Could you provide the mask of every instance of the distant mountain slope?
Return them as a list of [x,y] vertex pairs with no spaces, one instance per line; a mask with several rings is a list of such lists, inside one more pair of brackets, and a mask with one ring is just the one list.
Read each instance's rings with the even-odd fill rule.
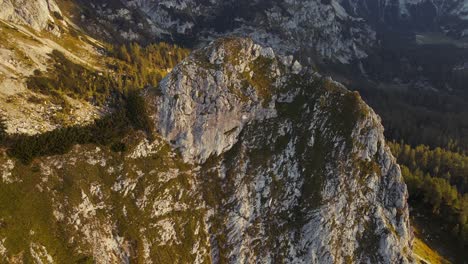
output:
[[110,43],[92,38],[85,29],[76,24],[74,18],[80,17],[80,12],[75,9],[79,7],[75,1],[26,1],[1,1],[0,6],[4,11],[0,16],[0,118],[5,119],[8,133],[25,134],[43,133],[58,128],[92,123],[96,119],[110,112],[114,102],[126,91],[150,85],[154,85],[176,64],[189,52],[167,43],[157,43],[144,47],[136,45]]
[[[414,31],[439,31],[454,37],[466,36],[468,27],[467,5],[464,0],[446,1],[420,0],[416,1],[391,0],[387,1],[355,0],[341,0],[321,1],[317,0],[297,1],[285,1],[281,0],[269,1],[260,0],[250,1],[195,1],[191,0],[173,1],[169,0],[161,1],[148,0],[96,1],[78,0],[84,11],[85,19],[108,27],[109,33],[113,31],[111,25],[119,25],[120,32],[116,32],[117,39],[127,39],[133,41],[143,41],[153,38],[167,39],[181,43],[192,45],[206,39],[213,39],[220,35],[233,34],[246,35],[280,50],[290,53],[299,51],[309,56],[318,55],[323,58],[348,64],[352,60],[365,58],[370,50],[379,44],[382,35],[387,31],[400,31],[408,34]],[[99,14],[100,19],[96,20],[94,14]]]

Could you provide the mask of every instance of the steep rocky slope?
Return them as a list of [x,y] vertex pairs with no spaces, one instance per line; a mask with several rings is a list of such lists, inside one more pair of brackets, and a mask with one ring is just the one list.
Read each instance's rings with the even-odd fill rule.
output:
[[[24,1],[20,0],[8,0],[0,2],[0,116],[6,119],[8,133],[18,133],[33,134],[48,131],[64,126],[89,123],[101,115],[102,109],[85,101],[72,98],[64,93],[60,95],[60,100],[55,96],[30,89],[32,77],[44,76],[52,76],[61,74],[55,71],[55,65],[60,65],[68,62],[83,67],[90,69],[95,72],[102,72],[102,56],[101,52],[103,44],[86,35],[75,25],[63,16],[55,1],[51,0]],[[70,109],[65,109],[64,104],[71,106]],[[69,71],[64,77],[71,78]],[[53,56],[53,52],[64,56]],[[53,87],[49,90],[58,89],[58,87]]]
[[249,39],[232,38],[219,40],[195,52],[174,69],[157,88],[148,88],[143,93],[155,130],[150,141],[138,132],[121,139],[129,146],[126,152],[118,153],[91,145],[76,146],[70,153],[60,156],[38,158],[30,165],[25,165],[2,154],[0,164],[3,169],[0,184],[0,254],[2,260],[12,263],[69,263],[75,261],[87,263],[224,263],[284,262],[289,263],[412,263],[412,238],[408,221],[407,192],[399,168],[385,143],[379,118],[360,98],[337,83],[303,68],[290,57],[279,57],[270,49],[258,45]]
[[53,30],[55,26],[54,23],[56,19],[58,20],[61,15],[61,11],[54,0],[36,0],[32,1],[22,0],[5,0],[0,3],[0,19],[19,24],[27,25],[36,30],[39,31],[44,29]]

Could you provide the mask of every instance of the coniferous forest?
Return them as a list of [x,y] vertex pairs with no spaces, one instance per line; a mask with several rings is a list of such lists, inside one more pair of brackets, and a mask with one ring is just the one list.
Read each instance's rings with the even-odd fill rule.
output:
[[431,219],[437,219],[450,234],[457,239],[457,243],[462,246],[468,242],[468,194],[466,193],[468,186],[468,156],[455,152],[448,151],[440,148],[430,149],[428,146],[420,145],[414,148],[407,144],[389,143],[391,149],[401,166],[402,174],[407,185],[410,196],[410,205],[433,217]]
[[88,100],[98,104],[108,103],[110,95],[117,96],[125,94],[129,91],[141,89],[149,85],[155,87],[158,83],[167,73],[171,69],[179,62],[188,55],[189,50],[165,43],[152,44],[144,47],[132,42],[132,44],[119,46],[109,46],[107,52],[111,59],[108,61],[106,66],[109,70],[100,73],[81,65],[75,63],[66,58],[60,51],[54,50],[50,55],[54,63],[54,69],[47,74],[37,71],[28,79],[27,84],[28,88],[34,91],[53,96],[65,105],[64,95],[74,98],[78,98]]

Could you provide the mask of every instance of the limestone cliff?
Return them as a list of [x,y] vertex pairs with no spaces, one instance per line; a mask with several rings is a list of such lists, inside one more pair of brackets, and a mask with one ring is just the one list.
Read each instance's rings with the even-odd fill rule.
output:
[[340,85],[299,68],[286,58],[277,58],[270,49],[260,47],[248,39],[223,39],[197,52],[175,69],[160,87],[162,95],[153,102],[156,112],[156,125],[164,138],[177,148],[188,162],[203,163],[201,173],[202,189],[207,191],[204,199],[214,211],[211,217],[211,230],[212,256],[214,260],[226,259],[241,263],[246,262],[339,263],[349,261],[355,262],[390,263],[410,261],[411,243],[406,199],[407,193],[399,168],[386,145],[379,117],[354,93],[348,91]]

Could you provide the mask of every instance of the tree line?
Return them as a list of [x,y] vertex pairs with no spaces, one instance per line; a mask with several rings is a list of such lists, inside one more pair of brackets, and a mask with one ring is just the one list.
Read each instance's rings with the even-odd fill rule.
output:
[[409,203],[414,207],[422,209],[423,212],[429,212],[431,219],[438,219],[443,225],[458,241],[462,245],[468,244],[468,194],[466,193],[468,172],[468,156],[444,150],[440,148],[432,149],[423,145],[413,148],[405,144],[393,143],[389,143],[390,148],[401,166],[403,176],[407,185],[410,196]]
[[132,87],[143,87],[150,85],[155,87],[168,71],[177,65],[182,60],[189,55],[189,50],[173,45],[165,43],[151,44],[145,47],[141,47],[138,43],[130,43],[132,44],[111,47],[109,51],[111,57],[116,58],[115,63],[109,65],[115,74],[117,82],[117,86],[121,90],[125,90]]
[[58,128],[52,131],[34,135],[18,134],[8,135],[1,132],[2,128],[2,122],[0,122],[0,140],[2,136],[4,138],[0,141],[0,145],[7,149],[7,153],[11,156],[16,158],[26,164],[30,163],[35,157],[65,154],[75,145],[80,144],[93,144],[105,146],[109,146],[112,150],[120,152],[126,150],[126,147],[122,140],[125,136],[133,130],[140,130],[146,132],[148,136],[152,136],[152,123],[148,116],[146,105],[144,100],[137,91],[131,91],[125,96],[120,108],[115,111],[111,114],[99,119],[88,125],[82,126],[75,126]]
[[52,69],[46,73],[36,70],[33,76],[29,77],[27,81],[27,87],[32,90],[44,94],[52,96],[66,106],[66,102],[63,98],[64,95],[74,98],[84,99],[98,104],[102,104],[108,102],[110,97],[125,93],[133,89],[137,89],[149,86],[156,87],[161,79],[165,76],[168,70],[172,68],[189,54],[189,50],[165,43],[152,44],[144,47],[132,42],[132,44],[119,46],[109,46],[107,52],[109,56],[106,58],[107,64],[107,70],[103,72],[99,72],[82,65],[75,63],[70,60],[60,51],[54,50],[50,55],[53,62]]
[[7,135],[7,128],[6,121],[4,116],[0,115],[0,145],[6,139]]
[[83,99],[98,104],[111,103],[116,110],[111,114],[95,121],[91,125],[64,127],[44,133],[30,136],[24,134],[6,135],[6,125],[4,119],[0,117],[0,145],[7,148],[9,155],[17,158],[25,163],[29,163],[36,157],[42,156],[63,154],[67,152],[76,144],[86,144],[109,145],[113,151],[125,151],[126,147],[121,140],[133,129],[145,131],[150,138],[152,135],[153,125],[148,116],[145,101],[139,94],[140,90],[147,86],[156,86],[166,73],[189,54],[189,50],[165,43],[152,44],[145,47],[133,43],[128,45],[116,46],[109,46],[107,52],[110,58],[107,65],[109,70],[101,73],[89,68],[71,61],[63,54],[55,49],[50,55],[53,63],[53,69],[46,73],[36,70],[33,75],[27,81],[28,88],[34,91],[51,96],[55,103],[61,103],[65,110],[69,107],[64,95],[74,98]]
[[461,193],[467,193],[468,189],[468,156],[459,153],[446,150],[439,147],[432,149],[424,145],[419,145],[414,148],[409,145],[401,143],[399,144],[390,142],[389,144],[393,153],[397,158],[399,163],[405,165],[412,171],[419,171],[423,174],[428,174],[434,177],[444,179],[456,188]]

